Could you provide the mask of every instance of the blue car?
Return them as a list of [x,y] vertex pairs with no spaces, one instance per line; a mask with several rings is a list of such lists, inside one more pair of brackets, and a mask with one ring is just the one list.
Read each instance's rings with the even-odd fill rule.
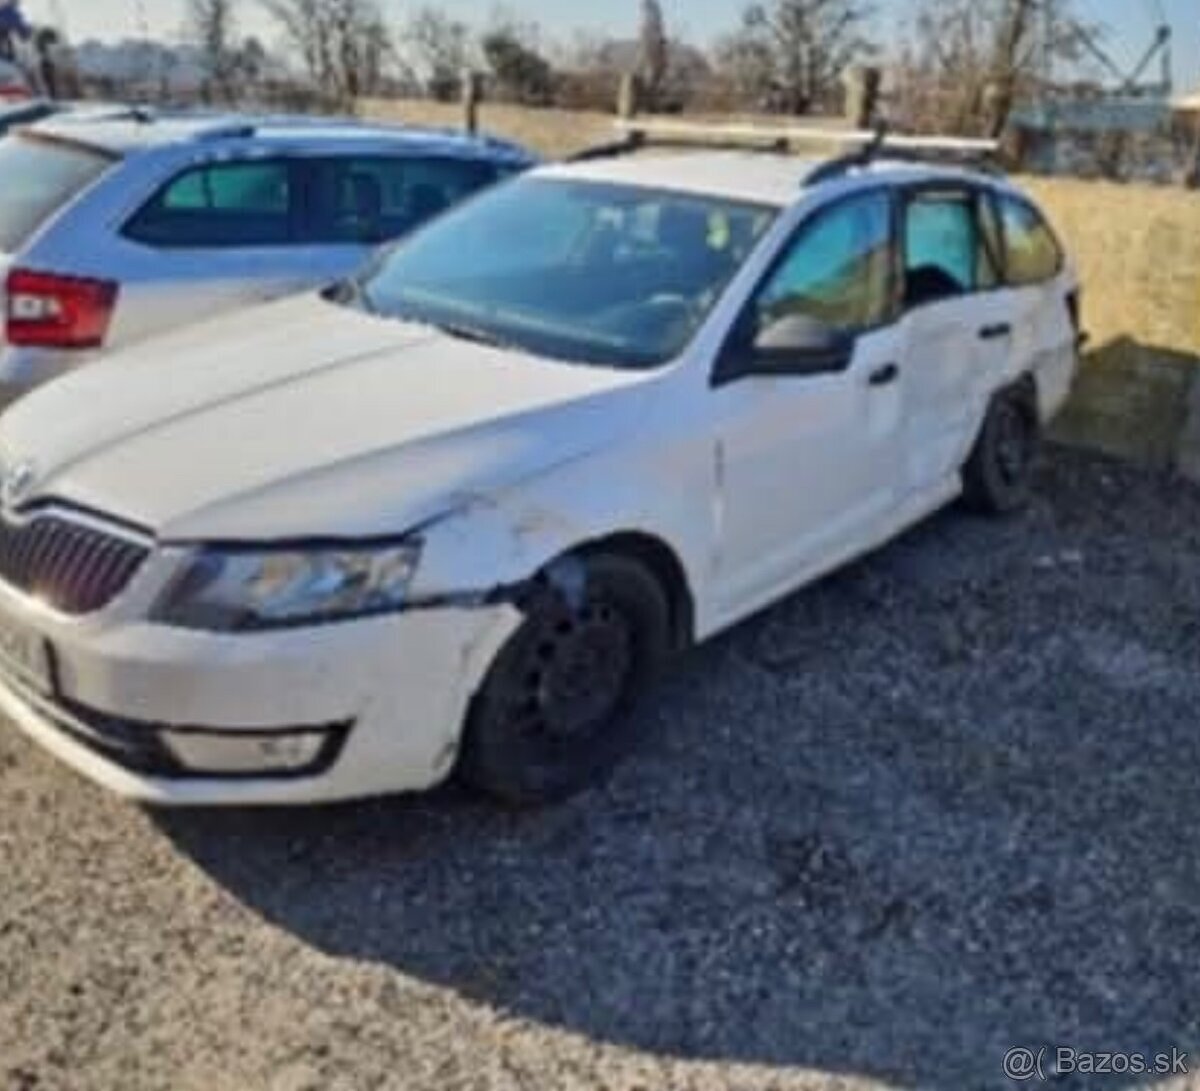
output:
[[10,133],[0,143],[0,301],[4,302],[4,324],[0,331],[0,405],[104,352],[224,311],[338,281],[356,270],[380,244],[396,239],[482,189],[535,165],[535,157],[520,146],[464,133],[324,119],[174,113],[106,108],[72,110]]

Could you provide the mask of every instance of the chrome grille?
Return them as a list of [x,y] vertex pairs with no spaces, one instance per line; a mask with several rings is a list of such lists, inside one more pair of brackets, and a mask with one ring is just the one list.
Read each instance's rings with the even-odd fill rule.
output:
[[14,524],[0,517],[0,580],[21,591],[39,598],[58,611],[77,616],[95,612],[110,604],[128,585],[150,552],[146,547],[91,526],[50,515],[33,517],[29,522]]

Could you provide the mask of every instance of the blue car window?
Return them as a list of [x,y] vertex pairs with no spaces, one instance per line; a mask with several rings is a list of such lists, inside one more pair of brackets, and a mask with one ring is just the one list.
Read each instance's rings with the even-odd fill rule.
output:
[[310,161],[313,182],[304,231],[311,242],[376,244],[401,237],[498,179],[496,166],[476,159],[363,156]]
[[211,248],[279,246],[298,242],[293,231],[298,201],[297,164],[289,159],[213,164],[187,170],[163,187],[127,224],[122,234],[136,241],[161,248]]

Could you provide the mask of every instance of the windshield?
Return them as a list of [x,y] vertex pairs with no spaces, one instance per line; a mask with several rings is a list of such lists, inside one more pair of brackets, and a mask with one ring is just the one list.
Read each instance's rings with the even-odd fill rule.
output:
[[0,139],[0,241],[0,252],[12,252],[21,247],[47,219],[105,171],[113,163],[108,157],[82,149],[49,141],[18,136]]
[[438,326],[482,342],[511,345],[531,353],[574,361],[630,368],[651,367],[675,358],[685,348],[778,211],[772,208],[619,185],[526,177],[492,190],[438,220],[387,252],[340,297],[376,313]]

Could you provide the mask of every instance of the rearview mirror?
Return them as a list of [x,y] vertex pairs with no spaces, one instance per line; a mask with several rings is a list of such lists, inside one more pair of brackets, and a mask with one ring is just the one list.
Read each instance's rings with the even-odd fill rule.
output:
[[753,343],[748,369],[751,373],[772,374],[809,374],[842,370],[850,361],[853,352],[854,338],[843,331],[809,315],[791,314],[774,321],[759,333]]

